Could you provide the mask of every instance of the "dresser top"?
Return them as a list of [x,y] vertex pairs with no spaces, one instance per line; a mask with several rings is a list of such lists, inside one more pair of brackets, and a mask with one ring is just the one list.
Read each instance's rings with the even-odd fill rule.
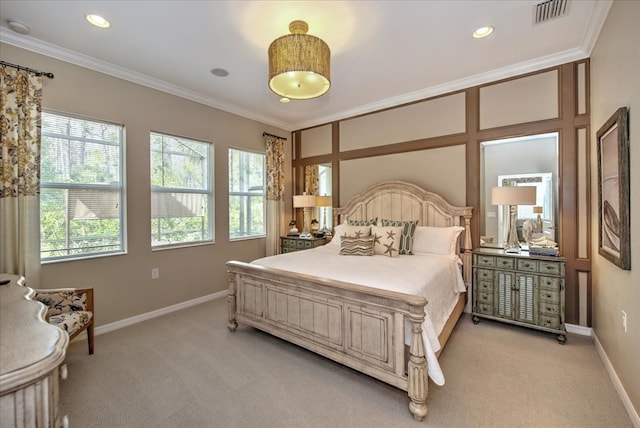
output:
[[30,299],[36,293],[30,288],[23,286],[13,284],[0,286],[0,394],[4,394],[31,382],[48,373],[60,364],[64,359],[68,342],[68,335],[60,329],[46,322],[44,317],[47,308],[41,303]]
[[291,239],[298,240],[313,241],[324,240],[327,238],[323,237],[302,238],[298,236],[292,235],[290,236],[281,236],[282,239]]
[[503,257],[510,257],[528,259],[542,260],[557,261],[565,262],[567,260],[565,258],[557,256],[530,255],[529,252],[524,250],[520,253],[508,253],[503,250],[505,249],[498,248],[484,247],[479,247],[472,251],[474,254],[500,256]]

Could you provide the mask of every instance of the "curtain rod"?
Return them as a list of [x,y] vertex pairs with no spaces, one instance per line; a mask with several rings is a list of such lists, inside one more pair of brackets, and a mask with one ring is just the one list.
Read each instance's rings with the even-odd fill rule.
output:
[[38,76],[44,76],[48,78],[52,79],[54,78],[54,74],[50,72],[46,72],[37,70],[22,66],[10,63],[4,61],[0,61],[0,65],[2,66],[6,66],[14,68],[36,74]]
[[265,132],[264,131],[262,135],[263,137],[265,136],[269,136],[282,139],[287,140],[287,138],[278,136],[276,135]]

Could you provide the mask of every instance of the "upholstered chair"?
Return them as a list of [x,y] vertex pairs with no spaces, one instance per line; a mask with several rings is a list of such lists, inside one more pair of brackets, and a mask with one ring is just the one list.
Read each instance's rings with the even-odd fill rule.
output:
[[[61,288],[59,289],[34,289],[35,295],[31,298],[44,304],[47,308],[46,319],[50,324],[55,325],[67,332],[70,340],[74,338],[86,329],[87,333],[89,354],[93,354],[94,350],[94,315],[93,288]],[[27,286],[26,282],[24,277],[20,275],[0,273],[0,286],[7,285],[12,285]]]
[[94,353],[94,318],[93,295],[93,288],[62,288],[60,289],[36,289],[34,299],[43,303],[48,308],[46,316],[48,322],[59,327],[67,332],[71,341],[83,331],[87,330],[88,346],[89,355]]

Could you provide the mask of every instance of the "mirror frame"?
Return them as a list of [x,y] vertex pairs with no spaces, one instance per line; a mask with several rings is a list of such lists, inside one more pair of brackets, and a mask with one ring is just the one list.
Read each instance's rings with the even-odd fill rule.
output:
[[[489,200],[491,187],[500,185],[498,181],[498,176],[523,175],[532,176],[536,174],[552,173],[552,201],[553,209],[551,225],[553,233],[548,237],[557,243],[561,234],[558,227],[559,215],[559,132],[546,133],[529,135],[513,138],[507,138],[484,141],[480,143],[480,166],[479,245],[485,247],[502,248],[503,244],[500,240],[499,231],[505,226],[500,224],[499,208],[489,211],[493,206]],[[486,165],[487,147],[505,144],[517,144],[526,143],[530,144],[527,151],[518,150],[517,156],[521,159],[505,159],[504,166],[492,171],[491,177],[487,177],[487,169]],[[536,140],[550,140],[545,143],[554,145],[553,155],[556,160],[545,159],[545,156],[540,156],[541,151],[533,152],[537,149],[534,145]],[[487,242],[488,232],[487,222],[496,222],[495,235],[491,235],[493,242]],[[545,141],[540,141],[543,145]]]

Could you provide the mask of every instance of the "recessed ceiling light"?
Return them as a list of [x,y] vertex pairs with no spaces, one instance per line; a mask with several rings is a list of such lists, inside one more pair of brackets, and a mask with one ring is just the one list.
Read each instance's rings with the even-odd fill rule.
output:
[[93,14],[87,14],[86,17],[87,21],[93,25],[100,28],[109,28],[110,26],[110,22],[105,18],[99,15]]
[[211,72],[212,74],[218,77],[225,77],[229,75],[229,73],[227,70],[219,68],[215,68],[211,70]]
[[28,26],[20,22],[12,20],[8,20],[10,21],[7,21],[7,26],[8,24],[9,28],[18,33],[23,34],[28,34],[30,30]]
[[472,37],[478,39],[487,37],[493,33],[494,29],[492,26],[486,26],[484,27],[478,28],[472,35]]

